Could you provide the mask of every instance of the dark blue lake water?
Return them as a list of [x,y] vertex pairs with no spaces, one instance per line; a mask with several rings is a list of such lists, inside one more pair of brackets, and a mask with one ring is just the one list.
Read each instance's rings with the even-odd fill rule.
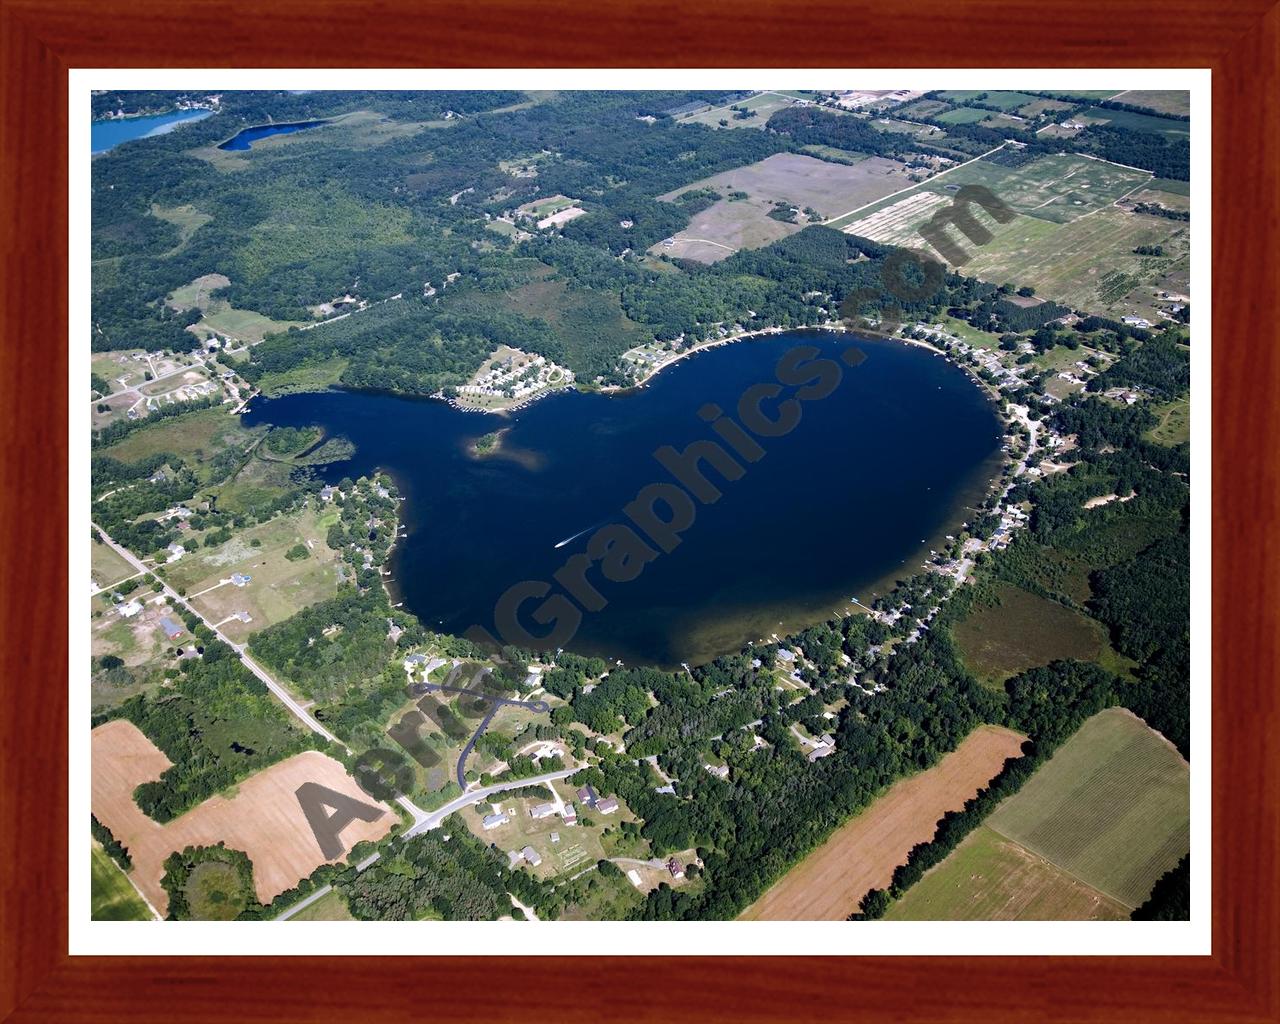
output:
[[322,119],[303,122],[285,123],[257,126],[244,129],[231,139],[219,145],[218,149],[237,151],[249,150],[253,143],[275,135],[288,134],[313,128],[328,123]]
[[212,111],[206,110],[176,111],[160,115],[112,120],[93,121],[91,127],[91,143],[93,156],[103,153],[126,141],[167,133],[184,124],[201,120],[211,115]]
[[[641,664],[700,663],[759,639],[820,620],[915,570],[923,555],[963,521],[998,469],[1001,428],[990,401],[963,372],[925,350],[891,342],[810,330],[711,349],[664,370],[644,389],[614,396],[565,392],[504,417],[460,412],[441,402],[339,392],[254,400],[247,424],[318,425],[355,443],[354,458],[322,468],[329,483],[382,468],[394,475],[406,498],[407,539],[398,543],[392,569],[399,598],[431,628],[462,634],[475,623],[494,630],[496,600],[519,581],[546,581],[552,595],[564,589],[553,577],[603,523],[628,523],[621,510],[648,484],[674,481],[654,452],[717,437],[697,413],[710,402],[736,416],[740,398],[754,384],[774,382],[777,361],[797,345],[812,345],[832,359],[854,344],[867,358],[857,367],[847,368],[830,396],[801,402],[802,419],[786,436],[756,438],[766,453],[731,482],[705,471],[723,496],[714,504],[695,503],[696,514],[674,551],[648,562],[637,579],[610,583],[596,566],[588,576],[608,605],[585,615],[567,648]],[[469,450],[476,437],[506,426],[499,454],[477,458]],[[532,634],[547,633],[532,617],[541,600],[523,606],[521,620]],[[794,387],[762,405],[769,417]]]

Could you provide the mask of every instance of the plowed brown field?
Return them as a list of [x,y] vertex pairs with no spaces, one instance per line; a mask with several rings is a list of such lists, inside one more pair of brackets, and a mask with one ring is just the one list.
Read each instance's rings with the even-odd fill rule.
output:
[[905,861],[912,847],[933,837],[938,819],[948,810],[957,810],[998,772],[1007,758],[1019,756],[1023,736],[1005,728],[981,726],[932,768],[894,784],[870,806],[834,832],[826,842],[800,862],[740,916],[745,920],[842,920],[857,909],[858,902],[869,889],[887,887],[897,866]]
[[252,862],[257,898],[265,904],[326,861],[295,794],[302,783],[313,782],[385,810],[383,816],[371,823],[355,820],[340,835],[348,850],[360,841],[381,839],[398,819],[386,806],[365,794],[337,761],[317,751],[301,752],[241,782],[233,797],[213,796],[168,824],[160,824],[143,813],[132,800],[133,791],[140,783],[158,778],[171,763],[134,724],[117,719],[92,730],[92,812],[129,850],[134,866],[131,877],[160,913],[167,913],[167,895],[160,884],[167,855],[190,845],[214,845],[219,842],[245,852]]

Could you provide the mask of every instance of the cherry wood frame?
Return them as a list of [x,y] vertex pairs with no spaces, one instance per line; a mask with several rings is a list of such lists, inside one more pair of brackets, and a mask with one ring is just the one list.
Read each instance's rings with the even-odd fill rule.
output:
[[[561,1021],[745,1021],[805,1018],[811,1006],[828,1019],[964,1021],[1280,1021],[1280,951],[1277,947],[1277,648],[1278,362],[1274,324],[1277,264],[1280,9],[1270,1],[1078,0],[798,0],[784,4],[747,0],[731,6],[634,0],[612,4],[565,0],[461,4],[399,0],[220,1],[0,0],[0,206],[5,272],[0,348],[0,779],[0,1019],[11,1021],[283,1021],[526,1020],[540,1013]],[[1212,67],[1214,161],[1213,562],[1213,951],[1210,957],[946,958],[560,958],[74,958],[67,955],[67,534],[67,348],[67,69],[73,67],[314,67],[611,66],[1014,67]],[[571,25],[562,39],[540,28]]]

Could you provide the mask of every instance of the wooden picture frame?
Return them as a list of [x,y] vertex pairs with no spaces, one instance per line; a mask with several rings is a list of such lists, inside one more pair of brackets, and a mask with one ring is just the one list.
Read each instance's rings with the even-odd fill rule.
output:
[[[282,1021],[524,1020],[541,1012],[561,1021],[760,1020],[822,1018],[867,1020],[1280,1021],[1280,905],[1276,671],[1280,644],[1276,529],[1280,360],[1269,315],[1278,279],[1274,227],[1280,217],[1280,155],[1277,151],[1280,8],[1257,0],[1228,4],[1125,2],[831,4],[808,0],[776,7],[754,0],[734,10],[705,5],[545,3],[461,5],[280,0],[271,4],[174,5],[149,0],[0,0],[0,42],[4,79],[0,198],[5,254],[0,419],[5,445],[0,488],[0,629],[0,850],[0,1021]],[[476,66],[946,67],[1203,67],[1212,68],[1214,327],[1213,390],[1213,950],[1206,957],[888,958],[603,958],[69,957],[67,950],[67,498],[67,72],[73,67],[443,67]],[[553,43],[519,26],[563,19],[575,28]]]

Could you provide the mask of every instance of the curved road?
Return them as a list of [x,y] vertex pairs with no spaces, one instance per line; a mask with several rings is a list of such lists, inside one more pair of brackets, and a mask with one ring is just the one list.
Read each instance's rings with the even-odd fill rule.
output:
[[[197,617],[221,640],[234,650],[242,662],[292,714],[314,731],[345,750],[351,749],[322,725],[280,684],[247,654],[245,645],[234,643],[212,622],[137,558],[126,548],[116,542],[94,522],[93,526],[113,550],[141,572],[147,573],[163,585],[162,593]],[[406,796],[399,796],[396,802],[413,817],[415,826],[428,816],[426,812],[416,806]]]
[[[163,585],[162,593],[197,617],[225,643],[234,650],[245,665],[295,716],[312,730],[344,749],[350,749],[323,726],[280,684],[246,653],[245,645],[234,643],[200,612],[127,549],[113,540],[96,522],[94,527],[111,548],[141,573],[146,573]],[[574,768],[496,784],[466,792],[429,814],[402,795],[396,798],[398,804],[411,815],[414,824],[402,834],[407,838],[438,827],[450,813],[505,791],[566,778],[580,769]],[[276,920],[286,919],[325,895],[332,887],[326,886],[284,911]],[[376,853],[357,865],[357,870],[363,871],[380,857]],[[542,702],[502,701],[507,703],[546,704]],[[503,700],[485,694],[486,699]]]
[[[402,835],[404,839],[435,829],[451,814],[467,806],[484,801],[489,797],[505,791],[548,782],[568,777],[580,769],[566,769],[542,775],[495,784],[465,793],[433,812],[426,814]],[[287,920],[331,891],[332,885],[325,885],[303,900],[282,911],[274,920]],[[380,854],[376,853],[357,865],[357,871],[363,871],[379,859]]]

